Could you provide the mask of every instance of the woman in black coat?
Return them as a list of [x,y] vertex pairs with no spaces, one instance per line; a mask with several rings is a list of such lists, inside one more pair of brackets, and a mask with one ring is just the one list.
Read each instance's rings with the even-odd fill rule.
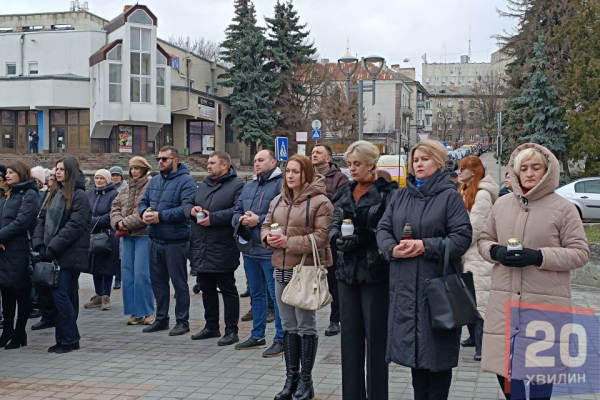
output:
[[[9,187],[8,195],[0,200],[0,291],[2,295],[3,309],[5,319],[3,331],[0,337],[0,345],[6,349],[14,349],[27,345],[26,325],[30,311],[31,305],[30,297],[31,283],[28,273],[29,259],[29,233],[35,226],[38,207],[38,193],[36,181],[30,177],[30,166],[20,161],[15,161],[7,166],[6,180]],[[18,315],[15,327],[14,320],[18,303]]]
[[59,279],[57,287],[52,288],[56,314],[56,344],[47,350],[59,354],[66,353],[79,349],[79,343],[80,337],[77,324],[79,302],[78,291],[78,279],[81,272],[89,272],[88,260],[91,220],[90,205],[85,192],[85,178],[79,167],[78,161],[72,157],[67,157],[57,162],[56,169],[56,182],[50,190],[46,204],[40,214],[32,241],[34,249],[40,253],[40,259],[47,261],[56,260],[60,267]]
[[116,186],[112,182],[110,172],[105,169],[100,169],[95,174],[93,188],[86,193],[91,207],[92,215],[92,229],[91,234],[100,233],[107,233],[112,251],[106,253],[89,255],[89,264],[93,276],[95,291],[96,294],[88,302],[84,304],[84,308],[101,308],[101,310],[110,310],[111,307],[110,298],[113,276],[120,276],[119,241],[115,236],[115,232],[110,223],[110,213],[113,200],[117,197],[118,193]]
[[[382,177],[377,179],[376,164],[379,154],[377,147],[367,141],[358,141],[350,145],[345,155],[353,179],[352,183],[339,189],[333,196],[334,214],[329,234],[332,250],[338,252],[336,273],[340,303],[342,360],[342,396],[346,400],[388,399],[388,374],[389,368],[385,360],[387,326],[389,263],[379,252],[376,241],[376,231],[377,225],[397,187],[397,183],[389,183]],[[341,228],[344,219],[351,219],[354,226],[354,235],[342,236]],[[366,385],[365,389],[365,342],[367,346],[366,358],[367,362]]]
[[[471,243],[472,231],[469,218],[462,199],[449,176],[444,170],[446,150],[440,143],[432,140],[424,140],[411,150],[408,167],[411,174],[407,180],[407,187],[397,192],[379,223],[377,234],[377,241],[382,254],[391,261],[390,270],[390,300],[388,326],[387,361],[410,367],[415,398],[419,400],[447,399],[452,377],[452,368],[457,366],[461,329],[445,330],[432,330],[427,296],[425,292],[425,280],[438,277],[438,262],[443,256],[442,240],[447,239],[451,261],[460,263],[461,256],[467,251]],[[402,240],[405,223],[411,223],[413,240]]]

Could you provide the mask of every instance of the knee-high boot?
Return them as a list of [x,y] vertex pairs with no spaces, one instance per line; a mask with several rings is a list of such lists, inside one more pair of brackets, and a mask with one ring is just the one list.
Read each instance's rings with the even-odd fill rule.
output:
[[315,335],[305,335],[301,337],[301,369],[298,387],[293,397],[294,400],[306,400],[314,398],[314,390],[312,376],[312,371],[315,361],[318,344],[318,337]]
[[2,332],[0,336],[0,347],[4,347],[12,338],[14,334],[14,328],[16,308],[16,298],[15,293],[13,288],[2,288],[2,301],[4,317],[4,326]]
[[479,319],[475,325],[475,334],[474,338],[476,350],[474,358],[475,361],[481,361],[482,353],[481,354],[482,349],[482,345],[483,327],[484,321],[483,319]]
[[22,346],[27,346],[27,341],[26,326],[31,309],[30,287],[22,289],[16,289],[15,291],[18,308],[16,324],[12,339],[5,346],[5,350],[16,349]]
[[283,338],[283,347],[286,366],[286,381],[283,390],[275,396],[274,400],[291,400],[297,388],[299,379],[300,358],[301,350],[301,339],[299,335],[284,331]]

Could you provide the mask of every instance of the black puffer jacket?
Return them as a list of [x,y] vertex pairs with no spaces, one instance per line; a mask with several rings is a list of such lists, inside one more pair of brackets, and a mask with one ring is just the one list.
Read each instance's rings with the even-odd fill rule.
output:
[[[89,265],[88,260],[91,223],[91,211],[89,202],[85,192],[85,179],[83,173],[79,170],[79,176],[76,183],[71,208],[64,212],[59,228],[55,236],[51,239],[45,252],[56,257],[61,268],[75,270],[82,272],[89,272]],[[44,249],[44,229],[45,225],[46,209],[43,209],[40,214],[32,241],[35,250],[38,251]]]
[[120,271],[119,246],[119,239],[115,237],[115,231],[110,225],[110,214],[112,203],[119,193],[115,185],[112,182],[104,188],[98,189],[95,186],[86,193],[91,207],[92,217],[91,225],[93,230],[91,233],[98,233],[103,232],[108,235],[112,249],[109,253],[90,255],[89,260],[90,267],[92,274],[110,276],[118,275]]
[[[231,166],[229,172],[215,183],[211,177],[206,178],[197,188],[194,198],[185,208],[185,213],[188,218],[192,218],[191,250],[193,255],[191,267],[193,271],[204,273],[219,273],[235,271],[239,265],[240,256],[233,235],[234,228],[231,224],[232,217],[239,197],[245,184],[237,176],[235,169]],[[195,217],[191,217],[191,209],[195,206],[200,206],[208,211],[210,216],[210,226],[206,227],[198,225]]]
[[[352,194],[358,182],[353,182],[339,189],[334,195],[332,201],[334,205],[334,214],[329,236],[332,250],[337,252],[336,276],[338,280],[350,284],[381,282],[388,280],[389,262],[380,254],[376,241],[376,233],[377,225],[391,199],[393,194],[397,188],[397,183],[389,183],[383,178],[379,178],[372,184],[367,192],[355,203]],[[341,234],[341,226],[344,219],[352,219],[356,234],[359,236],[360,244],[355,249],[345,252],[338,251],[335,239]]]
[[0,252],[0,287],[24,288],[30,284],[28,273],[29,244],[28,231],[32,231],[35,226],[38,209],[38,191],[36,181],[32,179],[13,186],[9,197],[0,198],[0,244],[5,245],[5,250]]
[[[377,234],[377,241],[382,254],[391,261],[390,270],[390,295],[388,328],[387,361],[413,368],[428,369],[437,372],[457,367],[459,351],[460,329],[444,331],[431,329],[428,299],[425,292],[425,281],[438,276],[438,260],[443,256],[441,244],[444,237],[450,241],[450,260],[459,263],[462,255],[471,247],[472,230],[468,214],[462,200],[448,174],[438,171],[426,181],[419,190],[414,185],[414,179],[411,175],[407,181],[407,187],[397,192],[379,223]],[[414,239],[423,239],[425,253],[417,257],[405,259],[391,259],[392,249],[401,241],[403,228],[406,223],[411,223]]]

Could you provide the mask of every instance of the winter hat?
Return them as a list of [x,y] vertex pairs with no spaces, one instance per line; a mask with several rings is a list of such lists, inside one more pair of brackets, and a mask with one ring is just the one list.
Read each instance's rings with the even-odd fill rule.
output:
[[137,167],[141,168],[145,168],[149,170],[153,169],[152,168],[148,161],[144,158],[140,156],[133,156],[129,161],[129,166],[130,168],[134,166]]
[[45,176],[44,168],[40,166],[36,166],[36,167],[31,168],[31,177],[36,179],[43,184],[45,183]]
[[119,166],[114,166],[110,168],[110,171],[109,171],[111,175],[113,174],[117,174],[121,175],[122,178],[123,176],[123,169]]
[[97,171],[96,172],[94,176],[94,177],[99,176],[103,176],[101,177],[105,178],[106,182],[109,183],[111,182],[111,172],[110,174],[109,170],[104,169],[101,169]]

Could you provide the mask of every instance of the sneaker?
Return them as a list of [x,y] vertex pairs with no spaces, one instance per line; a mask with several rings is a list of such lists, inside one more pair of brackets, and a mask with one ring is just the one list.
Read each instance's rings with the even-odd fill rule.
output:
[[271,323],[274,322],[275,318],[275,314],[274,311],[270,310],[269,310],[267,314],[266,321],[267,323]]
[[150,315],[149,315],[144,318],[144,325],[150,325],[154,322],[156,318],[156,314],[154,313]]
[[102,296],[101,301],[101,310],[105,311],[111,309],[111,305],[110,298],[109,296]]
[[120,290],[122,285],[121,282],[122,281],[115,281],[113,288],[115,290]]
[[245,322],[252,321],[253,319],[253,311],[251,308],[245,315],[241,317],[241,321]]
[[131,316],[127,321],[127,325],[136,325],[143,324],[145,319],[144,317],[135,317],[135,315],[131,315]]
[[102,296],[94,295],[90,300],[90,301],[84,304],[84,308],[100,308],[102,304]]
[[242,342],[235,345],[235,349],[238,350],[248,350],[255,349],[266,348],[266,341],[263,337],[263,339],[255,339],[251,337],[250,337],[243,342]]
[[265,358],[269,358],[282,356],[284,352],[283,349],[283,342],[281,341],[274,341],[272,345],[266,350],[262,353],[262,357]]

